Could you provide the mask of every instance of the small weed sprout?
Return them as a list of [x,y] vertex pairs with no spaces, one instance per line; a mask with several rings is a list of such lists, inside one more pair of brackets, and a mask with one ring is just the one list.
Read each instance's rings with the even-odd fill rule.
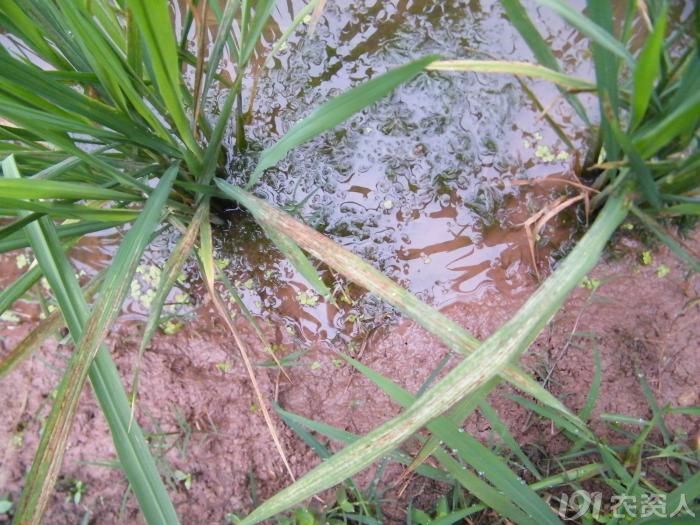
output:
[[69,490],[69,494],[66,499],[66,502],[70,502],[72,501],[74,505],[79,505],[83,497],[86,493],[88,489],[88,485],[83,481],[79,479],[73,479],[70,483]]
[[186,472],[179,469],[176,469],[173,474],[173,476],[177,482],[181,483],[187,491],[191,490],[193,482],[193,477],[192,473]]

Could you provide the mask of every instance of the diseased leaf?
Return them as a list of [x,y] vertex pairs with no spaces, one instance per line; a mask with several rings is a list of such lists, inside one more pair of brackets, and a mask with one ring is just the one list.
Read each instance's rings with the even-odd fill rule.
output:
[[[15,518],[18,523],[39,523],[53,492],[80,395],[88,373],[109,424],[122,467],[137,497],[149,524],[178,523],[177,517],[165,490],[140,429],[136,425],[129,429],[129,407],[118,374],[109,354],[101,345],[108,328],[119,312],[140,257],[159,220],[178,169],[174,166],[164,174],[159,185],[153,192],[139,218],[126,236],[105,276],[99,299],[90,314],[72,268],[59,242],[54,225],[45,217],[28,225],[27,230],[37,260],[52,289],[76,346],[57,391],[56,397],[42,434],[37,452],[26,480]],[[13,157],[3,160],[2,167],[6,177],[20,178]]]

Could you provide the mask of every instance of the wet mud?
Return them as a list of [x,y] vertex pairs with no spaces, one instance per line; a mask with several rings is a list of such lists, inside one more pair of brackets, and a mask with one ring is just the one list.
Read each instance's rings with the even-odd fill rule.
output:
[[[600,284],[595,291],[581,286],[536,341],[523,360],[523,366],[541,380],[574,411],[583,408],[594,372],[594,353],[601,355],[602,383],[591,426],[601,436],[614,443],[617,435],[599,416],[604,413],[651,417],[638,380],[644,375],[660,405],[689,406],[698,405],[698,341],[700,337],[700,279],[688,276],[683,266],[663,249],[653,252],[651,265],[640,263],[640,253],[646,249],[638,240],[622,237],[589,277]],[[290,482],[274,447],[234,345],[223,323],[217,323],[214,308],[206,302],[199,307],[188,329],[171,336],[159,335],[143,359],[137,413],[165,475],[184,523],[222,523],[227,512],[243,512]],[[397,406],[339,358],[334,351],[345,351],[415,393],[448,353],[436,339],[415,324],[404,322],[374,331],[360,348],[344,349],[316,345],[285,370],[287,377],[276,368],[260,367],[256,370],[264,395],[290,411],[362,435],[399,412]],[[62,474],[46,523],[76,523],[88,512],[93,523],[130,523],[137,519],[137,507],[120,472],[111,465],[115,458],[106,424],[90,391],[85,391],[70,439]],[[17,497],[37,443],[41,424],[71,347],[52,340],[0,382],[0,394],[6,402],[0,437],[3,445],[0,486],[13,497]],[[528,412],[508,398],[512,389],[501,385],[490,395],[491,402],[525,450],[530,450],[536,462],[544,454],[561,453],[565,442],[549,424],[528,417]],[[452,305],[442,311],[479,337],[484,339],[511,316],[535,286],[528,287],[515,297],[489,291],[477,300]],[[123,323],[108,342],[123,377],[130,379],[140,338],[139,323]],[[282,423],[275,421],[295,476],[300,476],[319,462],[319,458]],[[440,487],[416,477],[406,486],[393,486],[404,470],[394,464],[382,476],[389,494],[399,501],[440,493]],[[3,352],[10,348],[33,328],[33,322],[3,323]],[[675,416],[665,421],[674,435],[691,438],[700,431],[696,420]],[[485,442],[492,442],[495,435],[488,421],[477,413],[465,422],[465,428]],[[242,321],[240,327],[259,364],[270,359],[257,338]],[[387,505],[386,523],[405,521],[401,505]],[[87,484],[79,504],[75,504],[70,491],[77,479]],[[279,356],[293,353],[296,346],[282,339]],[[700,236],[696,231],[689,247],[700,249]],[[371,471],[358,478],[366,483],[373,478]],[[447,369],[459,358],[453,355]],[[329,442],[332,450],[342,445]]]

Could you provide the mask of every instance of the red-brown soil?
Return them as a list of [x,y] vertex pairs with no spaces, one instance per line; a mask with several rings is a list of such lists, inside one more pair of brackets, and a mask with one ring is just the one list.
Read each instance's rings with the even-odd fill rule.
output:
[[[581,286],[535,342],[522,363],[540,379],[549,373],[548,388],[574,410],[582,408],[593,376],[595,349],[601,354],[602,386],[591,426],[602,435],[612,437],[597,416],[608,412],[648,418],[649,411],[636,374],[644,374],[661,405],[698,405],[700,367],[700,276],[692,275],[664,248],[653,250],[651,264],[641,264],[642,244],[622,235],[589,277],[602,283],[595,292]],[[176,480],[171,493],[183,523],[223,523],[225,513],[250,511],[254,490],[261,500],[290,483],[266,427],[232,339],[206,299],[194,321],[176,336],[158,335],[144,358],[139,389],[138,420],[151,436],[155,453],[161,453],[163,469],[191,474],[191,488]],[[361,435],[398,412],[397,407],[360,375],[338,361],[332,351],[319,344],[302,358],[302,365],[288,368],[289,380],[275,368],[257,368],[258,378],[264,395],[289,410]],[[86,388],[64,460],[61,480],[44,523],[53,525],[78,523],[89,512],[91,523],[138,523],[138,508],[120,471],[103,464],[115,460],[111,439],[93,395]],[[0,429],[0,493],[17,499],[37,443],[42,420],[48,412],[51,391],[56,385],[71,347],[53,340],[0,381],[0,397],[5,400]],[[447,352],[434,338],[410,322],[374,331],[356,354],[365,363],[415,392]],[[510,294],[491,291],[472,301],[449,306],[443,311],[480,338],[487,337],[519,307],[536,284],[532,283]],[[552,453],[560,452],[554,428],[533,418],[527,429],[528,413],[505,396],[512,390],[502,385],[491,396],[491,401],[520,442],[538,445]],[[142,329],[137,322],[122,323],[107,342],[124,378],[130,380]],[[301,476],[320,460],[279,420],[276,425],[295,476]],[[34,328],[33,321],[1,325],[0,350],[5,353]],[[419,501],[430,500],[439,488],[416,477],[401,498],[420,496]],[[699,432],[698,421],[677,417],[666,419],[672,432],[693,436]],[[467,429],[486,441],[491,431],[488,421],[477,414],[466,423]],[[87,489],[78,505],[69,500],[71,479],[85,481]],[[387,521],[405,522],[400,505],[387,507]],[[252,349],[260,348],[259,342],[241,320],[239,327]],[[389,485],[401,474],[401,467],[390,467],[383,477]],[[698,252],[700,233],[697,229],[687,244]],[[267,359],[257,350],[256,362]],[[279,341],[289,353],[295,349]]]

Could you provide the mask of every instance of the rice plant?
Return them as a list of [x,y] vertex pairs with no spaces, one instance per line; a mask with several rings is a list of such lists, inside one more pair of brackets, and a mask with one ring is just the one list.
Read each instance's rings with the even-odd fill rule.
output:
[[[148,523],[176,523],[177,517],[151,457],[109,353],[100,344],[123,303],[140,257],[160,225],[169,225],[184,232],[164,269],[141,347],[144,351],[157,327],[163,304],[187,257],[196,255],[210,292],[216,296],[209,200],[218,193],[212,182],[225,156],[220,145],[231,120],[240,120],[233,114],[246,70],[275,2],[227,2],[223,9],[210,5],[219,19],[219,28],[209,54],[203,47],[193,56],[188,43],[191,24],[201,24],[206,1],[188,9],[179,35],[175,31],[168,2],[118,1],[77,2],[9,1],[0,6],[0,25],[6,33],[0,53],[0,83],[2,172],[0,206],[8,221],[0,231],[1,251],[29,245],[39,264],[1,293],[3,311],[45,275],[76,346],[45,429],[16,514],[17,523],[39,522],[57,477],[80,392],[88,375],[109,423],[121,464]],[[258,170],[251,175],[251,183],[293,147],[339,123],[414,76],[432,59],[425,59],[398,68],[330,102],[291,131],[285,139],[263,153]],[[89,307],[65,253],[81,236],[127,223],[132,224],[109,270],[97,287],[98,302]],[[226,84],[227,97],[215,122],[201,110],[212,84]],[[224,52],[237,67],[237,77],[227,84],[218,73]],[[22,344],[2,363],[5,374],[26,355],[34,345]],[[307,276],[312,266],[292,242],[280,238],[281,247],[287,246]],[[297,16],[284,39],[318,3],[314,0]],[[55,315],[45,326],[55,326],[58,321]]]
[[[630,211],[637,216],[696,272],[700,265],[654,218],[677,215],[682,201],[684,214],[697,215],[698,209],[698,124],[700,120],[700,63],[697,40],[674,59],[668,51],[679,33],[667,34],[668,4],[657,2],[647,11],[649,36],[636,57],[627,47],[631,33],[626,25],[619,36],[613,36],[613,15],[609,2],[590,1],[585,17],[566,3],[540,0],[541,4],[556,11],[591,41],[597,79],[574,79],[562,73],[553,55],[518,1],[503,1],[506,12],[542,65],[495,61],[454,60],[433,62],[427,69],[445,71],[486,71],[544,78],[558,84],[575,110],[583,111],[574,94],[582,90],[596,93],[600,102],[600,150],[595,163],[600,172],[595,185],[602,190],[592,204],[602,207],[589,231],[515,316],[481,345],[438,313],[416,301],[375,270],[328,242],[320,235],[242,191],[218,180],[217,185],[252,211],[257,220],[288,234],[303,248],[350,279],[362,284],[428,329],[452,349],[470,354],[445,377],[417,399],[396,392],[396,398],[405,408],[403,413],[351,444],[255,510],[242,523],[256,523],[364,469],[426,426],[441,443],[456,451],[465,463],[482,472],[491,484],[455,471],[455,479],[490,507],[517,523],[560,523],[559,517],[529,488],[525,486],[495,457],[490,458],[477,441],[459,433],[451,420],[440,415],[452,409],[462,420],[501,378],[506,378],[554,410],[558,424],[596,444],[605,458],[614,458],[577,417],[570,415],[559,402],[544,399],[543,392],[532,389],[509,363],[523,352],[597,260],[606,242]],[[690,498],[698,497],[695,474],[682,485]],[[436,459],[450,472],[450,458],[444,454]],[[633,19],[637,7],[630,4],[626,19]]]
[[[629,3],[627,20],[642,6],[649,25],[647,41],[639,52],[629,51],[629,26],[615,33],[610,3],[590,0],[585,17],[564,2],[538,0],[558,13],[591,41],[596,79],[580,79],[564,74],[518,0],[502,0],[504,8],[541,64],[424,58],[395,68],[319,106],[261,154],[243,187],[219,178],[226,156],[221,144],[228,129],[235,129],[238,147],[245,147],[244,127],[237,105],[252,57],[275,4],[273,0],[189,3],[181,28],[174,25],[167,0],[4,0],[0,5],[0,154],[3,158],[0,182],[0,252],[30,246],[38,264],[0,293],[0,314],[44,276],[48,280],[62,315],[50,317],[35,333],[44,334],[63,322],[76,346],[59,388],[16,513],[16,523],[39,523],[52,495],[81,390],[88,377],[110,427],[122,467],[148,523],[178,523],[178,519],[135,417],[133,404],[102,340],[118,315],[139,260],[158,229],[167,225],[180,232],[179,242],[165,264],[140,349],[142,354],[155,332],[167,296],[188,257],[195,259],[216,309],[231,330],[283,460],[282,451],[244,345],[214,284],[225,277],[217,271],[213,255],[211,198],[232,199],[247,209],[275,244],[319,293],[329,295],[308,254],[390,303],[466,357],[460,365],[416,399],[383,383],[406,411],[348,446],[244,518],[242,523],[257,523],[341,482],[386,455],[424,426],[436,436],[425,450],[486,506],[517,523],[561,523],[533,487],[524,486],[503,460],[457,429],[452,417],[466,417],[501,379],[508,381],[556,415],[556,422],[607,454],[584,423],[519,367],[516,361],[597,260],[611,235],[631,211],[696,271],[700,266],[668,233],[660,221],[669,216],[698,215],[699,155],[697,146],[700,109],[700,60],[696,44],[677,56],[668,51],[677,34],[668,31],[667,2]],[[592,205],[600,211],[587,234],[516,315],[483,343],[333,241],[254,195],[257,182],[293,148],[334,127],[425,70],[453,74],[474,70],[541,78],[556,83],[577,112],[584,111],[575,94],[582,91],[596,93],[600,102],[600,149],[595,159],[599,192]],[[127,224],[129,229],[108,270],[86,290],[81,289],[65,252],[84,235]],[[203,111],[214,84],[226,90],[225,99],[216,118]],[[484,473],[485,480],[459,469],[436,442],[457,450],[464,461]],[[301,11],[270,52],[275,52],[321,1],[313,0]],[[3,375],[29,354],[35,344],[21,344],[0,366]],[[218,18],[218,30],[208,52],[203,40],[206,9]],[[233,80],[220,75],[223,54],[237,67]],[[691,478],[688,490],[697,496],[697,483]],[[194,27],[195,45],[189,43]]]

